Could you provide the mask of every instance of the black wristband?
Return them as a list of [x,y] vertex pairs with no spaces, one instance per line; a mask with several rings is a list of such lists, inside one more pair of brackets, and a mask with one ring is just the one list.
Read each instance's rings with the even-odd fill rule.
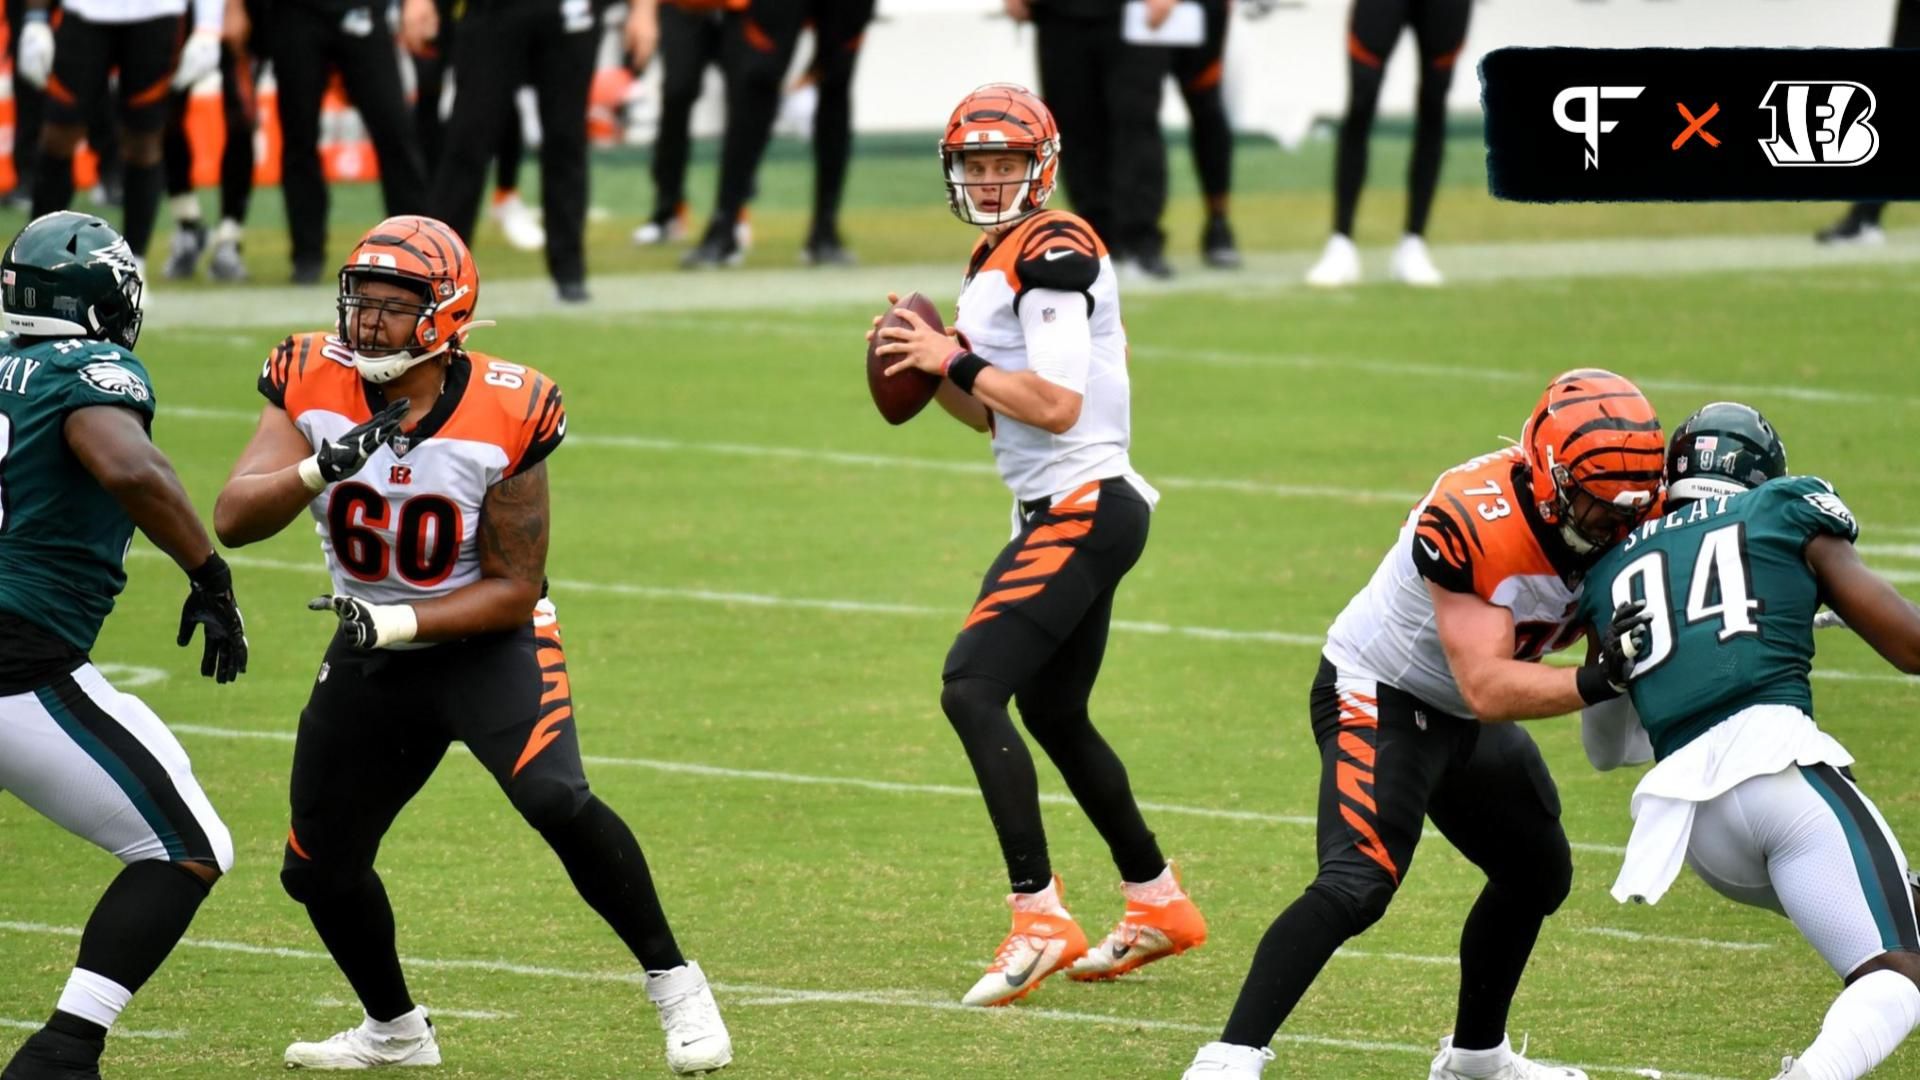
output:
[[1576,689],[1585,704],[1591,705],[1615,699],[1622,695],[1622,691],[1615,688],[1601,666],[1589,664],[1578,668],[1576,675]]
[[221,592],[231,590],[231,571],[225,560],[215,551],[198,567],[188,573],[189,580],[197,587],[203,590],[213,592]]
[[990,366],[986,360],[969,351],[955,358],[947,365],[946,372],[947,378],[964,393],[972,394],[975,380],[980,372]]

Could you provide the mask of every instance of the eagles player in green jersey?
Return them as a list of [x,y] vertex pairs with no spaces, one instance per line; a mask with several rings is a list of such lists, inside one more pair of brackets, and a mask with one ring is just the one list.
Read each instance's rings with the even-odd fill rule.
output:
[[1749,406],[1721,401],[1702,408],[1676,430],[1667,452],[1668,502],[1592,569],[1579,613],[1601,647],[1631,643],[1625,696],[1583,711],[1583,737],[1590,760],[1600,768],[1657,759],[1632,796],[1634,829],[1613,895],[1620,900],[1658,901],[1686,863],[1723,896],[1786,915],[1846,984],[1805,1054],[1785,1061],[1776,1080],[1853,1080],[1873,1070],[1920,1022],[1920,936],[1906,857],[1875,805],[1852,781],[1850,753],[1814,723],[1810,677],[1816,612],[1823,602],[1905,673],[1920,673],[1920,611],[1858,559],[1854,516],[1829,483],[1788,475],[1785,446],[1769,423]]
[[0,347],[0,786],[51,820],[119,857],[125,865],[97,904],[81,936],[77,958],[51,1019],[20,1046],[0,1074],[0,1080],[96,1080],[106,1033],[130,999],[162,963],[233,856],[231,837],[194,779],[185,751],[140,699],[116,691],[90,662],[88,654],[125,581],[124,557],[136,526],[187,573],[190,582],[177,642],[187,646],[195,626],[204,628],[203,674],[227,683],[246,669],[246,643],[229,573],[167,459],[148,437],[156,405],[144,367],[132,352],[141,323],[142,279],[125,241],[98,217],[61,211],[30,222],[0,256],[0,299],[6,329]]

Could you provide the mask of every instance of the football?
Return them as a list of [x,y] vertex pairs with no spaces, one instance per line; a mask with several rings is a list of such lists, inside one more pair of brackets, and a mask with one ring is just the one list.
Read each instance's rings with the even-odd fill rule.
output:
[[[876,331],[875,338],[867,344],[866,363],[868,386],[875,405],[889,423],[899,425],[913,418],[933,399],[940,383],[939,377],[917,369],[905,369],[891,376],[885,374],[886,368],[900,359],[897,355],[881,356],[876,351],[883,342]],[[911,325],[893,313],[894,307],[912,310],[934,330],[944,332],[944,325],[937,309],[922,293],[914,292],[888,308],[877,329]]]

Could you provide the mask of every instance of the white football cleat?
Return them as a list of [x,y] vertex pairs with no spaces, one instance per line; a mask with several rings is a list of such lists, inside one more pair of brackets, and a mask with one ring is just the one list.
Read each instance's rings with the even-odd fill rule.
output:
[[372,1018],[366,1018],[360,1026],[340,1032],[321,1042],[296,1042],[287,1047],[283,1058],[287,1067],[323,1070],[358,1070],[383,1067],[437,1066],[442,1062],[432,1022],[423,1006],[391,1022],[387,1027],[417,1017],[419,1035],[380,1035],[371,1030]]
[[1357,248],[1349,237],[1336,233],[1330,237],[1319,259],[1308,272],[1305,280],[1308,285],[1319,288],[1340,288],[1358,284],[1361,278],[1361,270]]
[[[1590,1080],[1582,1070],[1561,1066],[1549,1066],[1531,1061],[1520,1052],[1512,1051],[1509,1041],[1503,1040],[1502,1047],[1508,1051],[1507,1061],[1497,1072],[1478,1080]],[[1429,1080],[1477,1080],[1450,1067],[1453,1058],[1452,1035],[1441,1040],[1440,1049],[1430,1068]]]
[[510,246],[521,251],[537,251],[545,248],[546,238],[545,230],[530,207],[526,205],[516,191],[499,197],[492,203],[489,213],[500,226]]
[[667,1064],[677,1075],[702,1075],[722,1069],[732,1061],[731,1041],[704,973],[697,962],[691,962],[666,971],[646,973],[646,994],[658,1009],[665,1038]]
[[1773,1080],[1811,1080],[1811,1074],[1804,1068],[1796,1064],[1795,1059],[1790,1056],[1782,1059],[1781,1071]]
[[1046,889],[1034,894],[1010,894],[1007,901],[1012,909],[1012,928],[996,951],[995,959],[962,999],[964,1005],[980,1007],[1006,1006],[1032,992],[1048,976],[1071,965],[1087,953],[1087,938],[1064,907],[1060,882],[1057,874]]
[[1265,1064],[1275,1059],[1275,1053],[1269,1048],[1256,1048],[1221,1042],[1211,1042],[1200,1048],[1181,1080],[1257,1080],[1261,1075]]
[[1444,277],[1432,262],[1428,249],[1420,235],[1406,234],[1393,253],[1389,272],[1393,280],[1409,285],[1420,287],[1436,287],[1444,284]]

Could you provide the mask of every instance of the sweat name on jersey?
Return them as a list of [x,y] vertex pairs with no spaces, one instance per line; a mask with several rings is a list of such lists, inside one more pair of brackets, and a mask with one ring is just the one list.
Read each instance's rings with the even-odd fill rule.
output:
[[1063,494],[1090,480],[1126,475],[1152,504],[1157,494],[1130,473],[1130,383],[1116,277],[1104,245],[1085,222],[1070,213],[1044,210],[1024,220],[994,242],[983,237],[974,248],[957,306],[955,324],[966,336],[974,353],[1004,372],[1032,371],[1050,382],[1084,395],[1080,416],[1074,427],[1059,435],[1004,417],[994,417],[992,444],[999,473],[1020,501]]
[[[357,474],[327,486],[309,503],[336,591],[374,603],[415,602],[443,595],[481,578],[478,543],[480,509],[490,487],[543,461],[564,439],[566,421],[559,388],[538,371],[479,353],[458,353],[450,361],[441,397],[418,425],[375,453]],[[380,390],[360,378],[346,346],[332,335],[313,333],[286,338],[268,359],[259,380],[259,392],[284,410],[312,446],[340,436],[386,404]]]
[[1531,503],[1524,451],[1512,447],[1471,460],[1442,474],[1404,524],[1397,543],[1385,556],[1366,588],[1352,599],[1329,631],[1324,655],[1343,673],[1375,679],[1413,695],[1454,716],[1472,718],[1454,678],[1438,634],[1429,581],[1451,592],[1470,593],[1511,612],[1516,629],[1515,658],[1531,661],[1574,644],[1584,633],[1574,614],[1581,592],[1578,569],[1568,553],[1543,546],[1540,526]]
[[1823,534],[1854,542],[1858,532],[1852,513],[1829,484],[1814,477],[1780,477],[1743,494],[1702,498],[1646,521],[1594,566],[1579,615],[1585,625],[1608,622],[1617,604],[1644,599],[1652,619],[1645,633],[1646,650],[1635,662],[1629,694],[1659,758],[1665,758],[1727,717],[1754,704],[1782,704],[1813,714],[1809,673],[1815,652],[1812,621],[1820,605],[1818,582],[1804,560],[1806,545]]

